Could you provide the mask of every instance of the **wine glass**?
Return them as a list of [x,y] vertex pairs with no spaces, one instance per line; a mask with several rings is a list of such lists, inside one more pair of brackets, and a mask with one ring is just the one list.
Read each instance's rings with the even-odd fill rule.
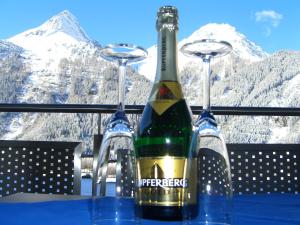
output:
[[134,131],[124,111],[126,68],[129,63],[133,63],[145,59],[147,55],[147,51],[140,47],[134,45],[121,43],[123,44],[111,44],[101,49],[100,53],[101,57],[109,61],[117,61],[118,65],[118,105],[117,110],[112,116],[104,131],[103,140],[100,147],[95,180],[96,184],[96,195],[93,199],[93,210],[92,214],[93,225],[108,224],[137,224],[134,209],[135,177],[135,162],[133,142],[133,137]]
[[228,42],[209,39],[202,39],[183,45],[181,51],[184,55],[198,57],[202,59],[204,66],[203,105],[203,109],[195,124],[195,128],[191,144],[190,154],[187,165],[187,173],[192,181],[194,175],[197,182],[197,195],[193,194],[188,190],[185,195],[186,205],[195,198],[197,199],[197,217],[192,217],[187,209],[185,213],[186,224],[225,225],[231,224],[231,210],[232,188],[229,158],[226,145],[216,121],[210,109],[210,62],[212,58],[224,56],[232,51],[232,47]]

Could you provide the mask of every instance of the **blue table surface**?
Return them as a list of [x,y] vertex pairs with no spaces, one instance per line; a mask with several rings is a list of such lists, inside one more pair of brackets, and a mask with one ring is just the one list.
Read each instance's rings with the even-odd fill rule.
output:
[[[33,203],[0,203],[0,225],[91,225],[91,215],[92,199],[86,199],[84,200],[52,201]],[[300,195],[284,194],[271,194],[269,195],[259,194],[257,195],[248,195],[234,196],[233,201],[233,225],[300,225]],[[156,224],[156,222],[151,222],[151,224]]]

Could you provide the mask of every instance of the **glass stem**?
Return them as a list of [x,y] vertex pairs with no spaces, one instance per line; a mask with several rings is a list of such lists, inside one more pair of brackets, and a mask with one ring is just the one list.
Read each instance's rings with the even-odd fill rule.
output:
[[206,55],[203,59],[204,67],[204,74],[203,97],[203,110],[208,111],[210,111],[210,72],[211,74],[210,65],[210,61],[211,57],[210,55]]
[[118,107],[120,110],[124,110],[125,108],[125,103],[124,105],[125,99],[125,87],[126,69],[126,62],[122,60],[119,61],[118,74],[119,79],[118,82]]

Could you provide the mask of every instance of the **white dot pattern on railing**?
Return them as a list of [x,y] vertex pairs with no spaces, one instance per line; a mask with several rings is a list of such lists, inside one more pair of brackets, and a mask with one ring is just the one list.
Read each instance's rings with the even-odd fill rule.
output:
[[295,151],[284,150],[268,151],[254,151],[229,151],[229,155],[231,166],[232,181],[233,187],[233,193],[241,195],[241,194],[278,193],[291,193],[298,194],[300,189],[299,184],[299,161],[300,153],[298,156]]
[[69,149],[59,149],[40,147],[36,148],[18,147],[0,147],[0,196],[5,196],[19,192],[32,193],[70,194],[73,194],[74,161],[74,152]]

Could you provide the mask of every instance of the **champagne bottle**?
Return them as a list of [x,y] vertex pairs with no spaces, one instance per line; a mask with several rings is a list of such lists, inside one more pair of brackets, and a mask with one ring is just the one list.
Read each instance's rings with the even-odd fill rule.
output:
[[158,33],[158,57],[156,75],[153,87],[147,104],[144,109],[135,140],[135,145],[137,161],[137,169],[138,189],[136,195],[136,201],[137,211],[141,217],[150,219],[171,220],[181,220],[183,209],[183,198],[185,189],[189,187],[189,182],[184,176],[192,131],[191,116],[190,110],[183,96],[182,89],[178,79],[177,56],[177,43],[178,19],[177,8],[170,6],[160,7],[157,16],[157,21],[156,26]]

